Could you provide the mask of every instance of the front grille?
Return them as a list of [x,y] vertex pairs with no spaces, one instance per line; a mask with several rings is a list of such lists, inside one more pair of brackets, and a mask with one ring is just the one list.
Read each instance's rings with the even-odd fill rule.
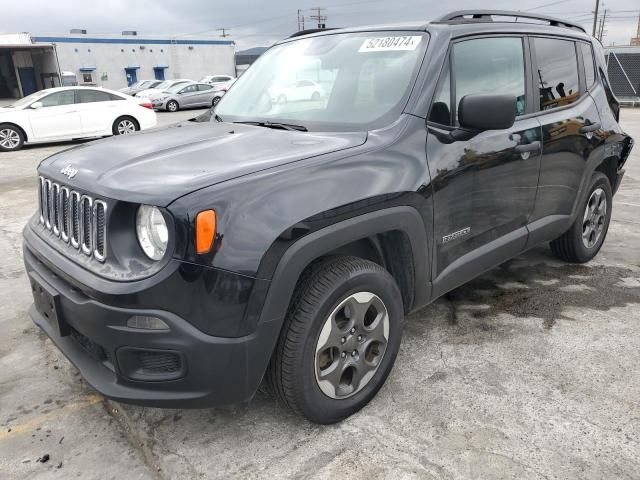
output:
[[103,201],[77,192],[43,177],[39,177],[39,197],[40,223],[64,243],[70,243],[72,247],[101,262],[105,261],[107,254],[107,204]]

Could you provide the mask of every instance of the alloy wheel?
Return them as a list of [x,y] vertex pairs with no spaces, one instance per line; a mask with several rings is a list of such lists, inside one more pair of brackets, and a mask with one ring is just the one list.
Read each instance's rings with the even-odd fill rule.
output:
[[0,145],[4,148],[9,150],[14,149],[18,147],[20,143],[20,137],[18,132],[14,130],[9,128],[4,129],[0,130]]
[[320,332],[315,351],[315,360],[314,365],[317,384],[323,393],[334,400],[347,398],[361,391],[370,381],[378,369],[384,356],[389,336],[389,315],[386,307],[379,297],[369,292],[357,292],[344,299],[332,312],[326,320]]
[[589,249],[594,247],[600,239],[605,227],[607,212],[607,201],[605,193],[602,188],[596,188],[592,193],[586,206],[583,218],[582,239],[584,246]]
[[135,125],[132,121],[128,119],[124,119],[119,122],[117,128],[119,136],[120,135],[128,135],[134,133],[135,133],[136,129]]

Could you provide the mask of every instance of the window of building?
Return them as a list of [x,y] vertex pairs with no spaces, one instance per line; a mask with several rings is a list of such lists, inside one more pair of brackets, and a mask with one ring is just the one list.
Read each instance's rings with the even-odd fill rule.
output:
[[[450,65],[454,72],[453,79],[455,83],[452,88],[449,67],[444,71],[436,92],[430,113],[429,120],[435,123],[451,126],[458,124],[455,112],[462,98],[468,95],[489,94],[513,94],[516,98],[516,114],[521,115],[526,114],[526,89],[524,52],[522,39],[518,37],[500,37],[475,39],[454,43]],[[452,91],[455,96],[452,103]]]
[[539,82],[540,110],[546,110],[571,104],[577,100],[580,95],[579,86],[578,65],[574,41],[546,38],[535,38],[534,42],[538,69],[537,76]]
[[93,83],[93,73],[91,72],[84,72],[82,73],[83,83]]
[[44,107],[50,107],[68,105],[75,103],[74,92],[73,90],[65,90],[48,95],[41,100],[40,101]]
[[586,85],[588,89],[594,84],[595,80],[595,70],[593,52],[590,44],[584,43],[580,43],[581,48],[582,52],[585,71],[585,75]]

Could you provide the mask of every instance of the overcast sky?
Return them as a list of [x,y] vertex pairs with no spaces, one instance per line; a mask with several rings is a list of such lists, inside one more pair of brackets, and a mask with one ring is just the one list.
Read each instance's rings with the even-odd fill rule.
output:
[[[33,33],[65,33],[71,28],[85,28],[91,33],[110,33],[136,29],[141,34],[183,35],[198,34],[215,37],[219,35],[218,28],[227,27],[240,49],[269,44],[297,30],[297,9],[303,9],[307,19],[306,27],[314,26],[308,16],[312,14],[311,7],[327,7],[322,13],[328,16],[327,26],[334,27],[432,19],[451,10],[478,8],[479,2],[468,0],[437,1],[433,0],[299,0],[101,0],[59,0],[44,2],[40,0],[3,0],[12,2],[13,7],[3,9],[0,18],[0,33],[28,32]],[[567,0],[563,1],[543,0],[487,0],[481,6],[492,9],[518,9],[547,14],[581,23],[591,32],[595,0]],[[604,43],[627,44],[636,31],[640,4],[639,0],[601,0],[600,4],[608,10],[607,33]]]

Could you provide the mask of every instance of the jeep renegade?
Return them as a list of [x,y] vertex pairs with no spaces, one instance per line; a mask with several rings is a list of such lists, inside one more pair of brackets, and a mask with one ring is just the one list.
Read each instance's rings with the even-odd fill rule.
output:
[[[518,12],[472,11],[452,13],[432,23],[345,29],[297,35],[273,46],[239,79],[213,111],[199,119],[148,132],[81,145],[49,157],[39,165],[39,208],[24,230],[24,259],[34,296],[30,316],[100,394],[118,401],[157,407],[202,407],[250,401],[264,378],[279,401],[317,423],[338,422],[369,403],[389,375],[400,346],[404,316],[497,265],[547,241],[553,253],[567,262],[587,262],[597,254],[607,234],[615,194],[633,143],[618,124],[619,105],[610,88],[602,47],[580,27],[562,20]],[[317,93],[295,90],[307,84],[318,85]]]

